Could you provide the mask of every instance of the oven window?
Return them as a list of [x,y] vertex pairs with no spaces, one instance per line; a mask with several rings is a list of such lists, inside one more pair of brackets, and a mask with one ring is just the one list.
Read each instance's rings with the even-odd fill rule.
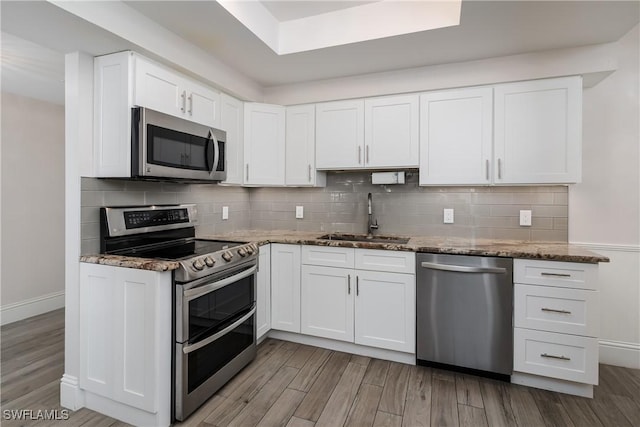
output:
[[[213,292],[208,293],[189,302],[189,327],[188,339],[191,344],[219,331],[223,324],[227,324],[230,319],[237,318],[238,313],[245,311],[251,307],[255,300],[254,291],[254,285],[255,275],[250,275]],[[232,274],[238,274],[237,271]]]
[[219,370],[243,351],[252,345],[254,341],[254,314],[246,321],[225,335],[208,345],[192,352],[187,355],[188,371],[188,393],[190,393],[207,380]]

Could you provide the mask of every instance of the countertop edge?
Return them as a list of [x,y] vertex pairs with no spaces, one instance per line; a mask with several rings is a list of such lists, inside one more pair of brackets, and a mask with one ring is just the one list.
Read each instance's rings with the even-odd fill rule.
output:
[[[600,255],[575,245],[566,243],[548,242],[503,241],[499,240],[487,239],[488,243],[478,246],[459,243],[447,246],[447,238],[443,238],[441,245],[431,245],[418,242],[421,238],[411,237],[407,244],[318,239],[323,233],[305,233],[301,236],[296,236],[298,232],[284,231],[282,236],[273,235],[276,231],[263,234],[246,231],[247,234],[234,233],[198,237],[205,239],[214,239],[246,243],[254,243],[258,245],[274,244],[292,244],[339,247],[399,251],[461,255],[502,257],[507,258],[540,260],[594,264],[602,262],[610,262],[609,258]],[[93,254],[80,256],[80,262],[163,272],[177,269],[180,265],[178,261],[161,260],[114,255]],[[517,245],[535,247],[538,249],[528,251],[517,247]],[[566,253],[558,253],[562,250],[574,250],[581,253],[572,254]]]

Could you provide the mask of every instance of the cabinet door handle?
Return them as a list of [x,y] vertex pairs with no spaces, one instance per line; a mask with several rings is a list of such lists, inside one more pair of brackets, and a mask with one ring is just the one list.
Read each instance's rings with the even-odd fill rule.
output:
[[547,358],[551,358],[561,360],[567,360],[567,361],[571,360],[570,358],[563,355],[560,356],[552,355],[545,353],[543,353],[539,356]]
[[349,296],[351,292],[351,277],[352,276],[348,275],[348,292]]
[[369,147],[367,144],[366,149],[365,155],[366,157],[366,164],[369,164],[370,160],[369,159]]
[[361,162],[361,146],[358,146],[358,164],[362,163]]
[[192,115],[193,111],[193,94],[190,94],[188,98],[189,102],[189,107],[188,111],[189,115]]
[[248,182],[249,178],[249,164],[246,164],[246,179]]
[[498,158],[498,179],[502,179],[502,162],[500,158]]
[[486,163],[486,171],[485,173],[486,179],[488,182],[490,178],[489,173],[489,161],[487,158]]
[[311,172],[311,166],[309,163],[308,168],[308,181],[310,182],[312,181]]
[[359,276],[356,276],[356,296],[359,296]]
[[551,312],[565,314],[571,314],[571,311],[554,309],[547,308],[543,307],[542,309],[541,307],[541,311],[546,312]]
[[560,277],[570,278],[571,276],[571,274],[561,273],[555,273],[541,272],[540,274],[541,276]]
[[182,101],[181,111],[184,112],[185,112],[186,104],[186,91],[183,91],[181,95]]

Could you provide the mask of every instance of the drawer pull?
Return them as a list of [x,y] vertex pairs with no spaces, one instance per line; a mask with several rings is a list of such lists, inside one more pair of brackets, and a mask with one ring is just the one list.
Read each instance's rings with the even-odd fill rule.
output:
[[571,314],[571,311],[563,310],[552,309],[543,307],[542,309],[541,307],[541,311],[547,312],[551,312],[565,314]]
[[545,353],[543,353],[540,355],[541,357],[550,358],[562,360],[567,360],[567,361],[571,360],[571,359],[563,355],[560,356],[552,355]]
[[540,272],[541,276],[561,277],[571,277],[571,275],[570,274],[562,273],[554,273]]

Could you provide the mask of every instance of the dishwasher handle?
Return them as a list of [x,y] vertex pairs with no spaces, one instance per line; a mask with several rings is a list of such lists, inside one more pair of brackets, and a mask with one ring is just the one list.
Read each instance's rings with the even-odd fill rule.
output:
[[502,274],[506,274],[507,269],[498,267],[488,267],[466,266],[443,264],[428,262],[421,262],[421,266],[424,268],[438,270],[455,272],[468,273],[483,273]]

